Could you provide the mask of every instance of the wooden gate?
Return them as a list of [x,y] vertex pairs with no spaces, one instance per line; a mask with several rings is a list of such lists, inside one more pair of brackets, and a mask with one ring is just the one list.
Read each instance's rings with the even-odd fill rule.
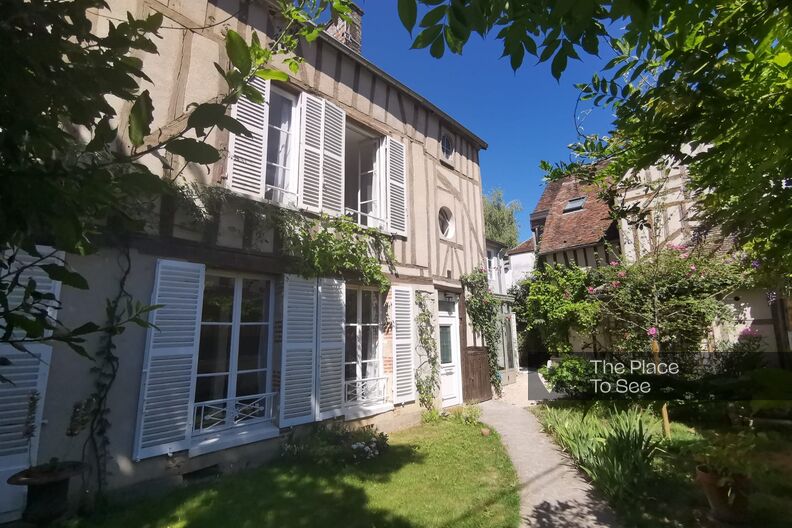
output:
[[468,346],[467,337],[466,313],[464,299],[464,295],[460,295],[459,305],[462,376],[463,402],[468,403],[485,401],[492,399],[492,392],[489,377],[489,371],[487,351],[484,347],[476,346]]

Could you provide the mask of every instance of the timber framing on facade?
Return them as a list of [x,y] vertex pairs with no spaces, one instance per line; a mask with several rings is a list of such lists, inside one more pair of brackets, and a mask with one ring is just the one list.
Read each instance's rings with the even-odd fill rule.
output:
[[[110,409],[108,488],[121,489],[163,479],[177,483],[182,475],[209,467],[236,468],[262,462],[277,454],[280,440],[290,429],[329,419],[374,423],[386,431],[420,422],[414,379],[418,359],[415,334],[415,292],[424,291],[431,295],[442,362],[438,405],[449,406],[491,398],[486,353],[466,323],[460,276],[482,266],[486,253],[479,153],[486,143],[441,110],[363,58],[359,52],[361,26],[323,36],[297,51],[306,60],[288,82],[258,82],[265,104],[241,100],[231,111],[256,134],[249,138],[216,131],[210,141],[227,155],[208,168],[190,165],[182,172],[188,183],[225,188],[237,200],[258,200],[310,214],[342,215],[391,235],[395,259],[390,290],[382,293],[349,277],[304,278],[290,273],[292,258],[281,254],[276,234],[250,222],[228,201],[209,225],[200,224],[175,200],[162,200],[146,230],[129,238],[130,269],[126,289],[135,299],[164,306],[152,314],[153,329],[128,328],[117,340],[120,373],[107,402]],[[92,14],[101,35],[111,19],[162,13],[165,20],[157,55],[141,54],[154,106],[153,138],[181,129],[188,103],[214,100],[226,87],[211,63],[229,64],[224,49],[224,32],[231,28],[249,40],[253,31],[266,38],[278,32],[278,19],[268,2],[117,0],[109,10]],[[81,440],[63,441],[74,403],[92,393],[91,364],[60,345],[42,352],[52,360],[28,368],[32,386],[16,392],[15,405],[26,405],[28,389],[40,394],[33,460],[72,459]],[[103,320],[106,299],[118,291],[120,250],[109,246],[90,256],[67,256],[68,265],[91,280],[91,290],[64,289],[59,294],[62,307],[58,317],[67,326],[87,320]],[[26,448],[0,438],[1,521],[17,517],[24,501],[24,491],[4,486],[5,478],[29,463]],[[164,175],[161,161],[152,157],[142,160]],[[130,105],[122,103],[118,115],[127,116]]]

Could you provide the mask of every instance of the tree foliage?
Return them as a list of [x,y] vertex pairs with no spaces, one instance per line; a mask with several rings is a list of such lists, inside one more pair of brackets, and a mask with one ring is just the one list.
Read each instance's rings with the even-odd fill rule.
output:
[[501,189],[494,189],[489,196],[484,195],[484,222],[486,238],[499,242],[510,248],[516,246],[518,242],[518,224],[515,214],[523,209],[518,201],[513,201],[506,203]]
[[[789,3],[781,0],[705,0],[687,3],[674,0],[401,0],[399,13],[406,28],[417,33],[413,47],[428,48],[433,56],[442,56],[446,49],[459,54],[472,34],[496,34],[513,68],[520,68],[527,54],[549,63],[552,74],[559,79],[570,59],[605,54],[614,58],[587,83],[580,85],[581,98],[615,111],[614,129],[606,136],[584,136],[571,148],[579,160],[571,164],[563,163],[548,171],[551,178],[574,173],[580,178],[600,184],[606,197],[620,196],[626,187],[640,185],[631,172],[654,164],[683,163],[689,167],[689,192],[698,199],[702,221],[736,235],[745,248],[764,261],[765,268],[790,277],[792,262],[792,186],[789,175],[792,171],[792,17]],[[623,216],[634,218],[640,211],[622,210]],[[608,160],[606,170],[592,170],[593,166]]]

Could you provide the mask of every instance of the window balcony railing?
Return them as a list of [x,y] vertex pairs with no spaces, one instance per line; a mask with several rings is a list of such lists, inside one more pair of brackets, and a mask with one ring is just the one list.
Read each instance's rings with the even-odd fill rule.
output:
[[345,208],[345,215],[351,220],[357,224],[362,226],[381,230],[385,230],[387,226],[385,219],[377,217],[372,214],[366,213],[349,208]]
[[200,402],[194,404],[194,423],[193,430],[195,434],[215,432],[242,425],[257,423],[273,422],[278,392],[271,392],[239,397]]
[[386,402],[386,393],[387,377],[375,377],[363,379],[346,381],[344,393],[345,403],[349,405],[360,405],[383,404]]

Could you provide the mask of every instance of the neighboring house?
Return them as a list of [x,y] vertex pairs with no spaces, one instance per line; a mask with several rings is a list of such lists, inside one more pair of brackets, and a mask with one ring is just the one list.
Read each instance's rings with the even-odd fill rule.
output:
[[495,295],[501,302],[501,336],[498,353],[498,363],[503,384],[509,384],[516,381],[519,365],[517,354],[517,337],[516,320],[512,309],[513,297],[508,293],[513,283],[509,257],[507,255],[507,246],[499,242],[487,238],[486,243],[486,267],[490,288]]
[[608,204],[598,198],[597,190],[594,186],[581,184],[574,177],[567,177],[547,184],[537,205],[530,217],[531,227],[536,245],[537,267],[550,264],[576,265],[582,267],[592,267],[606,264],[619,254],[619,235],[616,224],[610,216]]
[[510,263],[511,281],[513,284],[517,284],[531,275],[536,267],[536,252],[535,239],[532,237],[506,252]]
[[[482,264],[485,252],[479,151],[488,145],[450,116],[360,55],[362,12],[354,12],[355,22],[334,27],[335,38],[325,34],[299,51],[306,61],[287,83],[255,81],[267,100],[261,105],[242,99],[232,111],[257,135],[244,137],[215,132],[214,143],[230,154],[209,169],[192,165],[183,173],[189,181],[228,188],[236,195],[314,214],[342,215],[392,234],[396,263],[390,290],[383,294],[351,277],[308,279],[292,274],[273,233],[250,225],[233,202],[225,205],[218,222],[205,227],[172,203],[162,202],[148,230],[130,238],[127,290],[135,299],[164,305],[152,315],[156,328],[148,331],[132,326],[116,339],[120,373],[110,394],[108,487],[116,489],[160,479],[179,481],[183,475],[217,465],[222,469],[258,464],[277,454],[280,439],[290,428],[327,419],[364,420],[387,431],[420,422],[414,379],[417,364],[414,293],[426,290],[433,298],[441,363],[439,399],[443,407],[491,398],[486,354],[467,324],[459,278]],[[280,25],[267,3],[199,1],[163,3],[155,0],[128,0],[92,18],[101,29],[128,11],[143,16],[157,10],[166,17],[157,55],[141,54],[155,109],[154,134],[175,126],[190,101],[206,102],[224,91],[226,85],[211,63],[226,62],[223,31],[232,27],[249,40],[253,31],[272,37]],[[30,449],[32,461],[79,458],[83,437],[66,438],[74,404],[93,392],[92,364],[63,346],[41,347],[46,361],[40,363],[10,349],[16,366],[2,372],[20,383],[0,386],[0,416],[12,417],[0,433],[0,521],[16,518],[24,501],[24,489],[4,485],[7,476],[28,465],[28,445],[21,436],[31,391],[40,393],[34,419],[37,431]],[[90,280],[90,290],[62,289],[60,319],[67,326],[105,319],[105,300],[117,294],[125,252],[108,246],[89,256],[68,256],[68,264]],[[123,104],[120,115],[128,115],[129,104]],[[180,31],[170,27],[204,28]]]
[[[531,225],[537,245],[537,266],[551,264],[587,267],[604,265],[613,260],[632,262],[649,251],[656,244],[660,246],[690,244],[698,226],[694,218],[694,200],[685,190],[686,169],[680,165],[667,169],[651,168],[640,172],[640,179],[645,185],[627,192],[623,198],[624,206],[636,205],[649,211],[649,227],[637,229],[626,220],[615,222],[610,217],[608,204],[599,198],[595,187],[578,183],[572,176],[548,183],[531,217]],[[733,306],[738,324],[732,328],[714,326],[709,339],[710,349],[720,340],[735,341],[741,330],[749,327],[762,333],[767,351],[787,352],[790,348],[790,319],[787,300],[779,298],[768,304],[766,292],[759,289],[734,291],[725,301]],[[590,351],[605,344],[606,336],[598,336],[595,341],[589,336],[574,335],[571,340],[575,351]]]

